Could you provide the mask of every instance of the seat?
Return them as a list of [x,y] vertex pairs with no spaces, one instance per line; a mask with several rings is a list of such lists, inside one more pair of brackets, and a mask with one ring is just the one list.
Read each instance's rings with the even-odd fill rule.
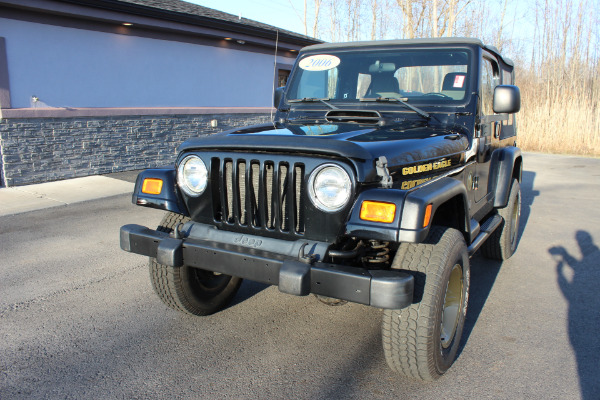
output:
[[466,73],[462,72],[453,72],[445,75],[442,86],[442,94],[450,97],[455,100],[461,100],[465,97],[466,81]]
[[371,81],[366,93],[368,98],[379,97],[400,97],[400,92],[398,80],[394,77],[393,73],[375,73],[371,75]]

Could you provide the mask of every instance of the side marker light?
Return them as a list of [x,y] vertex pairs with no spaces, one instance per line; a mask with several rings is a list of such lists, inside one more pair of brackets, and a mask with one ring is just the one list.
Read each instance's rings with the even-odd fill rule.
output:
[[429,225],[431,217],[432,209],[432,204],[428,204],[425,210],[425,213],[423,221],[423,228],[427,227]]
[[151,178],[145,178],[142,187],[142,193],[149,194],[157,195],[161,193],[163,184],[163,182],[161,179]]
[[396,205],[392,203],[388,203],[371,201],[363,201],[360,212],[360,219],[368,221],[380,222],[387,223],[391,223],[395,220]]

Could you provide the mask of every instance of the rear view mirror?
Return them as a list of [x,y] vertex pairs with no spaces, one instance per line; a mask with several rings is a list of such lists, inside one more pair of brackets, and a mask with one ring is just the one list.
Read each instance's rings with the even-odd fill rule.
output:
[[380,63],[380,61],[376,61],[375,63],[369,66],[369,73],[388,73],[396,71],[396,67],[394,63]]
[[496,113],[517,113],[520,109],[521,106],[520,91],[518,87],[513,85],[500,85],[495,88],[494,92],[493,103],[493,111]]

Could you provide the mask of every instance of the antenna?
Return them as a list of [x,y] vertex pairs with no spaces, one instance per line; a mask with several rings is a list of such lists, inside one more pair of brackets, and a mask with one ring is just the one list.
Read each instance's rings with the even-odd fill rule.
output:
[[[274,64],[274,77],[273,81],[272,94],[271,98],[273,99],[274,98],[275,88],[275,82],[276,82],[278,78],[277,73],[277,57],[278,43],[279,31],[280,30],[276,29],[276,41],[275,45]],[[273,108],[278,106],[276,105],[272,105],[275,106],[271,108],[271,120],[273,124],[273,126],[276,130],[276,125],[274,121]]]

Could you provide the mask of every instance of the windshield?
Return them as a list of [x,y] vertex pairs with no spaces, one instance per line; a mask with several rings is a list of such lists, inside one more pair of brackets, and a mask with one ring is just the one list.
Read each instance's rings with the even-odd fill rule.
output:
[[289,83],[286,100],[293,103],[304,102],[311,102],[315,104],[325,101],[332,103],[352,103],[370,101],[378,101],[378,105],[385,104],[393,106],[398,103],[383,100],[398,99],[415,104],[456,105],[464,101],[470,80],[470,53],[467,49],[419,50],[372,50],[356,49],[358,50],[330,51],[319,54],[308,54],[301,58]]

